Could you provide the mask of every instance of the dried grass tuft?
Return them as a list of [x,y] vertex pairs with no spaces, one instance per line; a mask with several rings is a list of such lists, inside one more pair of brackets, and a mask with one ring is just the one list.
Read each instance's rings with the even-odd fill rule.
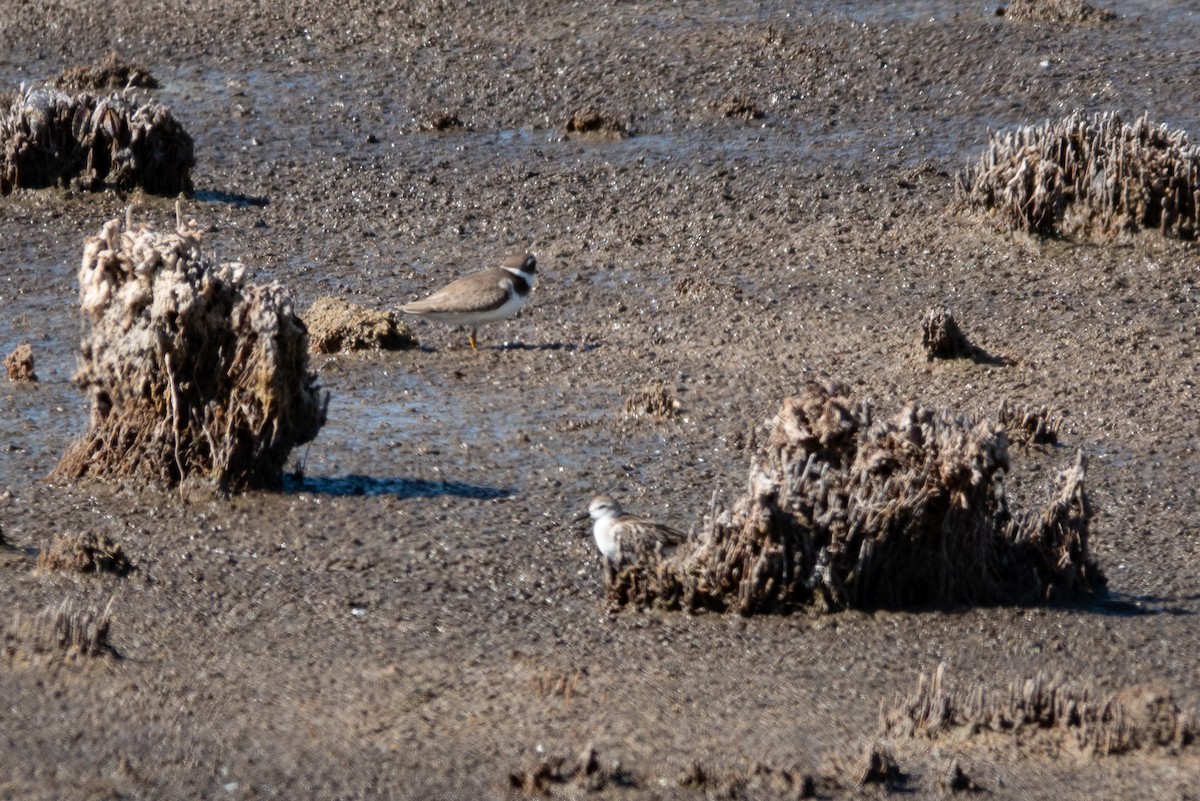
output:
[[1109,22],[1118,18],[1115,13],[1099,8],[1081,0],[1011,0],[1010,6],[998,10],[998,14],[1015,21],[1047,22],[1063,24]]
[[108,536],[92,532],[58,535],[49,547],[40,553],[38,559],[38,569],[44,571],[71,571],[85,573],[109,572],[121,576],[128,574],[134,567],[119,544],[113,542]]
[[5,654],[10,658],[18,655],[57,654],[70,657],[81,656],[88,657],[115,653],[109,642],[111,619],[111,601],[102,612],[76,609],[69,600],[58,605],[49,607],[32,617],[15,613],[2,638]]
[[72,183],[86,190],[98,190],[108,186],[123,192],[138,188],[150,194],[170,195],[192,192],[191,171],[195,164],[193,140],[165,106],[154,101],[143,104],[122,94],[99,96],[86,93],[71,95],[54,88],[24,88],[5,110],[0,110],[0,194],[7,194],[17,188],[41,188]]
[[624,413],[627,417],[638,418],[650,417],[660,419],[667,419],[677,415],[682,405],[669,390],[661,383],[636,391],[626,398],[624,405]]
[[303,317],[308,331],[310,351],[314,353],[331,353],[362,350],[396,350],[417,347],[417,341],[410,328],[398,319],[394,311],[380,311],[366,308],[335,297],[322,297],[317,300]]
[[628,125],[622,118],[615,114],[592,106],[587,106],[576,111],[569,116],[565,124],[565,130],[568,135],[575,134],[586,134],[619,139],[625,138],[631,135],[631,131]]
[[1146,115],[1132,125],[1123,123],[1118,115],[1110,113],[1086,117],[1076,112],[1062,121],[995,134],[974,168],[959,177],[960,200],[991,210],[1005,227],[1038,234],[1103,238],[1144,229],[1157,229],[1165,236],[1189,240],[1196,238],[1200,205],[1200,149],[1190,144],[1186,133],[1151,123]]
[[1088,553],[1088,524],[1091,512],[1084,489],[1085,464],[1082,456],[1060,476],[1058,490],[1043,510],[1028,513],[1010,511],[1004,490],[1004,473],[1009,464],[1008,440],[999,425],[910,404],[892,418],[875,421],[869,404],[853,400],[845,386],[811,384],[798,396],[786,399],[750,469],[748,491],[726,512],[713,507],[707,529],[665,560],[636,562],[608,579],[607,595],[617,605],[703,608],[747,614],[781,611],[812,603],[829,609],[1027,603],[1093,594],[1104,586],[1104,578]]
[[79,276],[84,328],[76,383],[91,397],[90,429],[68,449],[54,472],[72,478],[93,475],[115,478],[135,477],[171,485],[189,477],[207,478],[223,489],[279,486],[290,450],[314,438],[325,421],[327,402],[308,367],[307,335],[290,298],[279,285],[257,285],[244,282],[244,267],[238,263],[216,264],[202,249],[200,229],[180,219],[177,231],[161,232],[112,220],[86,242]]
[[972,736],[984,731],[1018,734],[1027,732],[1050,736],[1068,736],[1083,751],[1100,756],[1154,747],[1178,750],[1192,744],[1200,731],[1200,723],[1195,712],[1183,711],[1176,705],[1169,691],[1157,687],[1137,686],[1115,694],[1100,694],[1091,686],[1071,684],[1061,677],[1049,678],[1043,675],[1011,683],[1007,688],[993,692],[977,685],[966,691],[949,690],[945,685],[945,666],[943,662],[931,677],[921,673],[916,690],[880,712],[880,729],[885,736],[925,737],[935,739],[960,731]]
[[66,69],[54,79],[53,85],[58,88],[70,91],[107,91],[134,88],[156,88],[160,85],[145,67],[125,60],[117,51],[112,50],[97,64],[77,66]]
[[32,347],[30,343],[21,343],[5,358],[5,365],[8,381],[19,381],[34,382],[38,380],[34,369],[35,365]]

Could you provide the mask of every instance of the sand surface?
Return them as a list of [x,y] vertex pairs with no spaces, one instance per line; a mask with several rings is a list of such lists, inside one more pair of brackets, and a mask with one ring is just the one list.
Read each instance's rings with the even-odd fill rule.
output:
[[[1200,580],[1197,248],[1151,235],[1111,244],[1045,241],[999,231],[982,215],[953,212],[955,175],[980,153],[990,130],[1060,118],[1070,111],[1140,113],[1200,136],[1200,17],[1189,3],[1111,2],[1118,20],[1094,27],[1014,24],[981,3],[629,3],[91,3],[0,1],[0,84],[40,81],[116,49],[147,66],[197,145],[196,195],[184,209],[209,227],[212,250],[290,288],[301,312],[325,294],[389,310],[516,250],[538,254],[540,285],[520,317],[482,327],[477,353],[461,331],[415,320],[419,350],[313,357],[332,400],[328,425],[302,454],[305,478],[285,491],[217,499],[205,493],[45,479],[87,419],[86,401],[71,380],[80,335],[76,277],[83,241],[132,200],[116,195],[24,190],[0,199],[0,352],[31,342],[40,382],[0,384],[0,522],[11,548],[0,552],[0,618],[69,601],[78,609],[112,607],[112,656],[62,660],[14,650],[0,661],[0,796],[13,799],[474,798],[502,796],[541,761],[595,747],[609,798],[796,797],[807,773],[823,798],[886,794],[854,785],[852,763],[879,734],[878,711],[943,662],[955,685],[1001,687],[1042,671],[1113,693],[1142,683],[1164,687],[1184,709],[1200,705]],[[609,612],[588,526],[570,521],[598,491],[683,530],[745,488],[749,435],[808,380],[840,379],[888,415],[908,401],[991,415],[1005,399],[1067,416],[1058,446],[1014,451],[1008,490],[1019,503],[1041,504],[1079,449],[1088,457],[1094,551],[1110,582],[1106,598],[1085,606],[771,616]],[[887,741],[913,797],[934,797],[951,759],[994,799],[1197,798],[1200,748],[1148,748],[1101,758],[1026,731],[1019,735]],[[126,577],[36,572],[37,555],[58,533],[101,531],[120,544],[138,569]],[[993,361],[926,362],[916,347],[924,311],[942,303]],[[635,135],[621,139],[563,137],[566,118],[589,104],[623,121]],[[625,398],[660,383],[680,401],[669,420],[626,418]],[[172,226],[175,199],[138,197],[137,219]],[[740,95],[764,112],[760,119],[725,118],[720,105]],[[588,795],[586,781],[548,786],[557,798]],[[464,125],[429,131],[448,112]]]

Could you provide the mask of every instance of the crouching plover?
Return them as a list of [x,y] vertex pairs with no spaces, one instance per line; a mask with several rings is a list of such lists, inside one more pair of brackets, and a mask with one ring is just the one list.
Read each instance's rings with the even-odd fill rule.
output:
[[678,546],[686,541],[686,535],[667,526],[648,519],[624,512],[620,504],[609,496],[601,495],[592,499],[589,506],[588,513],[594,521],[593,534],[597,547],[604,556],[611,572],[626,564],[630,564],[651,558],[660,559],[673,555]]
[[507,318],[517,313],[527,302],[535,281],[536,259],[532,254],[512,255],[500,266],[460,278],[421,300],[399,307],[402,312],[423,317],[447,324],[471,327],[470,344],[475,351],[478,324]]

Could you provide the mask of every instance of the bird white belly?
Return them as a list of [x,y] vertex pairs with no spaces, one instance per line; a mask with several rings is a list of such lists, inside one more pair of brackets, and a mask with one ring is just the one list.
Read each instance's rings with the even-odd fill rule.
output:
[[617,560],[619,553],[617,542],[614,532],[614,527],[610,521],[606,520],[601,520],[596,522],[594,529],[594,538],[597,546],[603,555],[614,562]]
[[418,313],[423,317],[439,322],[452,325],[471,325],[504,319],[513,315],[522,308],[528,298],[513,293],[503,304],[496,308],[488,310],[441,310]]

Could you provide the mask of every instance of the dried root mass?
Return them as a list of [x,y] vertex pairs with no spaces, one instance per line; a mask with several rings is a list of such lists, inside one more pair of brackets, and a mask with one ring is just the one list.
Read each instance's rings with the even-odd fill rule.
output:
[[325,422],[327,398],[323,398],[308,367],[308,338],[291,300],[280,286],[246,284],[241,263],[216,264],[203,250],[199,228],[181,221],[176,232],[160,233],[144,225],[134,228],[114,219],[86,241],[79,277],[84,330],[76,382],[91,398],[90,429],[68,449],[55,471],[62,476],[136,477],[170,485],[189,477],[208,478],[224,489],[280,486],[285,462],[293,448],[313,439]]
[[318,299],[303,317],[308,330],[310,348],[313,353],[330,353],[361,350],[395,350],[416,347],[417,341],[410,328],[398,319],[393,311],[384,312],[365,308],[335,297],[323,297]]
[[139,188],[150,194],[170,195],[192,192],[191,171],[195,164],[192,138],[166,107],[153,101],[142,105],[125,95],[98,96],[86,93],[71,95],[52,88],[24,88],[0,114],[0,194],[7,194],[17,188],[41,188],[72,183],[90,191],[110,187],[123,191]]
[[1089,506],[1084,488],[1085,466],[1082,458],[1060,476],[1058,491],[1041,512],[1025,513],[1009,510],[1003,477],[1009,463],[1008,441],[1000,426],[910,404],[893,418],[875,421],[869,404],[853,401],[845,387],[813,385],[788,400],[770,424],[769,438],[751,465],[748,492],[727,511],[713,510],[707,530],[662,561],[647,560],[625,568],[608,582],[608,599],[618,604],[734,610],[746,614],[785,610],[808,604],[834,609],[1036,602],[1092,594],[1104,587],[1104,578],[1088,553]]
[[29,343],[21,343],[5,358],[5,367],[8,380],[13,381],[21,381],[36,382],[37,378],[34,368],[34,358],[32,348]]
[[58,535],[48,549],[42,551],[38,558],[38,569],[44,571],[57,571],[61,570],[88,573],[109,572],[123,577],[134,568],[121,546],[105,535],[92,532]]
[[990,691],[978,685],[966,691],[948,690],[944,682],[945,664],[930,677],[921,674],[916,691],[880,712],[880,728],[884,735],[937,738],[961,731],[973,735],[982,732],[1032,732],[1045,736],[1065,736],[1083,750],[1096,755],[1118,754],[1142,748],[1159,747],[1176,750],[1193,744],[1200,728],[1196,713],[1180,710],[1167,690],[1142,685],[1114,694],[1101,694],[1089,687],[1070,684],[1060,677],[1050,678],[1041,675],[1011,684],[1007,688]]
[[1091,236],[1099,238],[1156,228],[1165,236],[1189,240],[1196,238],[1200,205],[1200,149],[1190,144],[1186,133],[1151,123],[1146,116],[1129,125],[1112,113],[1088,117],[1076,113],[1059,122],[994,134],[985,153],[967,175],[960,177],[960,194],[971,204],[991,210],[1006,227],[1042,235]]

